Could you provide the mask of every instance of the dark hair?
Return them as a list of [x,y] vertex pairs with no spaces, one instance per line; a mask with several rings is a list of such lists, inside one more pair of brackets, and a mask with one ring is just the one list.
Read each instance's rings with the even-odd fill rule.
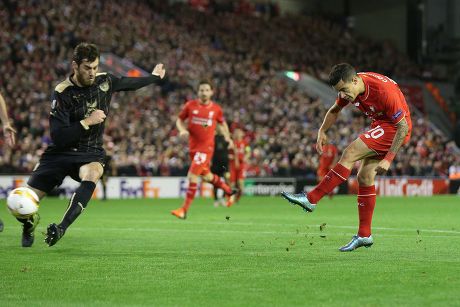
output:
[[200,82],[198,84],[198,90],[201,85],[205,85],[206,84],[210,86],[212,90],[214,88],[212,83],[210,82],[212,81],[206,80],[200,80]]
[[99,50],[96,45],[88,43],[80,43],[75,47],[73,55],[73,61],[74,61],[79,65],[86,59],[87,61],[92,62],[99,58],[100,54]]
[[341,64],[334,65],[329,75],[329,85],[334,86],[342,80],[345,82],[350,82],[355,75],[356,77],[356,72],[354,68],[354,67],[347,63],[339,63]]

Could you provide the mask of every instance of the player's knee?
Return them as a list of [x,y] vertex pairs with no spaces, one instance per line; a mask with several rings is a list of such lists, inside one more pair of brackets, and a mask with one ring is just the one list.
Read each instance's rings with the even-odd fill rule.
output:
[[[196,183],[198,183],[199,176],[190,172],[189,172],[187,177],[188,177],[189,182]],[[206,176],[203,176],[203,178],[206,182]]]
[[84,181],[91,181],[97,183],[97,182],[100,178],[102,174],[103,173],[101,173],[97,171],[90,171],[81,179]]
[[103,172],[103,168],[100,166],[96,166],[92,167],[88,167],[80,171],[80,177],[82,180],[83,181],[92,181],[96,183],[102,176]]
[[350,168],[355,161],[356,161],[355,158],[357,153],[355,149],[348,147],[349,148],[345,149],[339,161],[340,164],[346,167]]
[[358,182],[360,186],[369,186],[374,184],[375,174],[375,172],[358,172],[357,177]]

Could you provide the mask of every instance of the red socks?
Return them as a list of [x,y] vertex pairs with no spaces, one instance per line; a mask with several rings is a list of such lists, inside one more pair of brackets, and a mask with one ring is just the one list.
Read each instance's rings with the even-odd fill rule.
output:
[[[189,208],[194,199],[197,189],[197,183],[192,183],[190,182],[186,193],[186,197],[182,207],[186,212]],[[214,185],[214,186],[223,190],[227,194],[231,194],[232,190],[226,183],[221,180],[219,176],[213,174],[213,177],[210,183]]]
[[216,187],[221,189],[228,195],[232,194],[232,190],[229,185],[228,185],[223,181],[222,181],[220,177],[214,174],[213,173],[213,177],[210,183]]
[[359,222],[359,227],[358,236],[363,237],[369,237],[371,234],[371,226],[374,208],[376,203],[376,196],[375,185],[370,186],[359,186],[358,195],[358,200]]
[[195,196],[197,189],[197,183],[194,183],[190,182],[188,187],[185,200],[183,206],[182,206],[186,212],[188,210]]
[[[376,194],[375,185],[370,186],[359,186],[358,195],[359,226],[358,236],[363,237],[369,237],[371,234],[371,226],[373,214],[376,202]],[[334,168],[330,170],[317,186],[310,192],[307,195],[308,200],[313,204],[317,204],[322,197],[332,192],[334,188],[344,182],[350,175],[351,171],[338,163]]]
[[313,204],[317,204],[322,197],[332,192],[334,188],[342,183],[347,180],[351,173],[351,171],[342,165],[337,163],[326,175],[316,187],[310,192],[307,195],[308,200]]

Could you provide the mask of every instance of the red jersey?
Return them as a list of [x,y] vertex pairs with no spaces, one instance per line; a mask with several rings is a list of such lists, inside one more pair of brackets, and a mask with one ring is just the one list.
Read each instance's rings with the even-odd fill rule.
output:
[[189,152],[197,152],[212,153],[214,149],[214,140],[217,123],[224,123],[223,111],[219,105],[212,101],[208,104],[202,104],[198,99],[187,101],[185,104],[179,115],[180,120],[184,120],[188,119],[188,130],[190,134],[189,141]]
[[236,156],[241,166],[244,162],[246,152],[246,148],[247,144],[245,140],[234,140],[234,148],[230,150],[230,154],[229,156],[231,161],[234,161]]
[[327,144],[323,146],[323,152],[321,156],[320,157],[319,164],[319,168],[329,168],[337,155],[338,151],[336,146],[332,144]]
[[[365,87],[365,92],[357,97],[352,103],[367,116],[373,120],[373,125],[383,122],[395,125],[405,117],[409,128],[409,136],[412,129],[412,124],[409,109],[404,97],[396,82],[389,78],[383,75],[371,72],[357,73],[363,80]],[[345,106],[350,102],[339,97],[335,103],[341,107]]]

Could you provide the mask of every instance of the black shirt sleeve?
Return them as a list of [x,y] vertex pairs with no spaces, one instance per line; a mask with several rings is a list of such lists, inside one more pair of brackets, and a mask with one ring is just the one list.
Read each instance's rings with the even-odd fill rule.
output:
[[79,121],[71,122],[70,117],[70,113],[68,109],[64,100],[58,92],[53,92],[52,103],[50,115],[50,132],[52,141],[55,146],[64,148],[73,146],[74,145],[76,146],[84,129]]
[[160,77],[153,75],[146,77],[117,77],[111,74],[107,74],[111,80],[112,85],[112,89],[114,92],[121,91],[125,91],[136,90],[151,84],[153,83],[157,84],[161,84],[162,80]]

